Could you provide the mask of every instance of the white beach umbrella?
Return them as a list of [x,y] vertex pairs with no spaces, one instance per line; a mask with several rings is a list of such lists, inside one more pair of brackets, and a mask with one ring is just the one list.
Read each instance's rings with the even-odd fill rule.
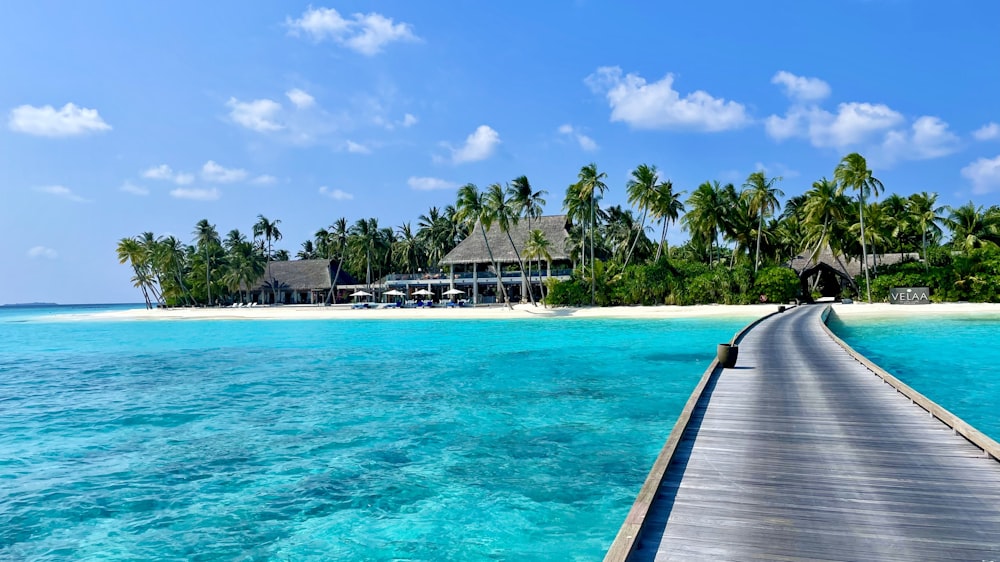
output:
[[398,296],[402,296],[406,294],[402,292],[394,289],[384,292],[383,295]]
[[355,297],[364,296],[372,296],[372,293],[367,292],[362,290],[359,290],[355,292],[350,294],[349,296]]
[[446,295],[453,295],[464,294],[464,290],[454,289],[448,289],[450,290],[444,292],[443,294]]
[[414,295],[433,295],[433,292],[429,290],[425,289],[420,289],[411,293]]

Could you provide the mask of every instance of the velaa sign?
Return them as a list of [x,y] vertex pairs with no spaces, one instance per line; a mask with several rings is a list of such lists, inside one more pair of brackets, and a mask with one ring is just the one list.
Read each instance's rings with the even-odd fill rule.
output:
[[907,305],[920,304],[930,304],[928,287],[910,287],[906,288],[890,288],[889,299],[890,304],[903,304]]

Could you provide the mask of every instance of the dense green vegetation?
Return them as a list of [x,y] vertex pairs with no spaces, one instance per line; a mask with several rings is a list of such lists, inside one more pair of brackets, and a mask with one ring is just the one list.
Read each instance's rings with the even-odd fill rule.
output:
[[[828,249],[835,260],[863,261],[863,255],[912,254],[909,263],[886,265],[873,258],[851,286],[844,287],[841,296],[858,296],[883,301],[893,286],[930,286],[933,300],[1000,301],[1000,207],[981,208],[973,203],[954,208],[938,206],[936,193],[891,194],[879,199],[885,189],[857,153],[845,156],[829,178],[816,179],[804,192],[782,201],[781,178],[754,171],[741,187],[709,180],[687,192],[677,190],[653,165],[638,165],[624,186],[630,208],[600,205],[609,188],[606,175],[594,163],[582,167],[575,182],[566,188],[562,207],[568,218],[573,275],[570,281],[547,283],[547,305],[628,305],[783,302],[802,296],[797,275],[786,266],[796,256],[811,260]],[[432,208],[418,217],[415,227],[409,221],[394,228],[380,226],[376,218],[361,219],[352,224],[342,217],[301,243],[296,259],[329,258],[362,282],[376,282],[390,273],[437,272],[442,258],[467,236],[485,236],[494,227],[508,234],[513,226],[540,216],[548,192],[534,188],[523,175],[504,185],[494,184],[482,191],[471,183],[458,190],[456,204]],[[207,219],[196,224],[191,245],[149,232],[119,241],[118,259],[133,266],[135,286],[143,292],[148,304],[190,305],[241,300],[240,288],[267,276],[270,262],[290,259],[289,252],[272,247],[282,239],[279,222],[259,215],[249,239],[236,228],[222,239]],[[493,272],[503,268],[524,272],[551,259],[551,243],[536,229],[514,264],[501,265],[491,258]],[[666,233],[679,221],[690,237],[683,245],[669,247]],[[542,294],[528,294],[532,302]],[[815,283],[806,290],[819,291]]]

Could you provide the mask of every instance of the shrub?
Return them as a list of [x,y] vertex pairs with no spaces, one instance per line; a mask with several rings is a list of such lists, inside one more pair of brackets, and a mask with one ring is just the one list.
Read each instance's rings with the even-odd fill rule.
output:
[[758,296],[763,295],[767,302],[784,303],[794,299],[799,292],[800,284],[798,276],[792,269],[785,267],[771,267],[759,271],[754,286],[755,291]]

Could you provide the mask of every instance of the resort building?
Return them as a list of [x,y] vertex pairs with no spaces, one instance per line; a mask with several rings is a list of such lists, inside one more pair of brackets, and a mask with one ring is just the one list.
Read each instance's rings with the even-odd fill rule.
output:
[[[389,276],[386,282],[387,288],[400,290],[411,296],[415,287],[433,293],[433,298],[440,299],[448,291],[475,304],[498,302],[498,284],[493,261],[499,262],[501,272],[501,280],[512,302],[527,301],[529,286],[537,299],[541,294],[541,285],[550,277],[562,280],[569,280],[572,267],[569,240],[569,224],[567,215],[550,215],[528,220],[522,219],[510,228],[509,236],[494,224],[486,230],[486,240],[479,226],[439,262],[448,269],[450,273]],[[532,258],[530,265],[524,253],[531,230],[540,230],[548,244],[547,251],[551,260]],[[527,271],[530,267],[530,276],[526,285],[519,270],[518,256],[519,254]]]
[[[829,247],[825,247],[814,257],[809,253],[800,254],[787,263],[799,276],[802,292],[807,302],[811,300],[811,295],[814,290],[819,292],[824,297],[839,297],[846,289],[858,294],[859,288],[855,283],[855,279],[864,274],[861,259],[852,259],[842,254],[835,255]],[[920,256],[916,253],[894,253],[890,254],[871,254],[867,256],[870,275],[874,275],[879,267],[909,261],[920,261]]]
[[356,285],[358,281],[341,269],[338,276],[338,264],[337,260],[311,259],[313,260],[272,261],[263,275],[250,289],[251,301],[263,304],[321,304],[325,302],[331,290],[338,290],[338,300],[344,300],[343,287]]

